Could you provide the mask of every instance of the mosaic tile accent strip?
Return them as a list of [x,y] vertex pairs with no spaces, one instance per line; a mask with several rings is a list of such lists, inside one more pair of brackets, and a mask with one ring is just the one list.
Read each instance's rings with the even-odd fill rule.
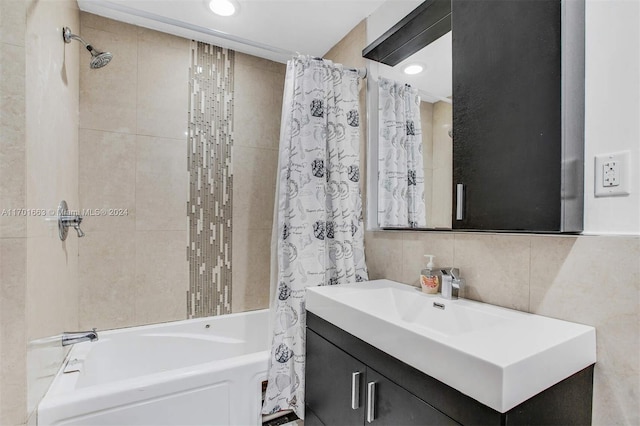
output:
[[192,318],[231,313],[232,257],[232,206],[233,178],[231,157],[233,142],[233,85],[234,51],[199,42],[191,41],[188,154],[189,184],[189,198],[187,203],[189,240],[187,254],[190,269],[189,288],[187,295],[187,317]]

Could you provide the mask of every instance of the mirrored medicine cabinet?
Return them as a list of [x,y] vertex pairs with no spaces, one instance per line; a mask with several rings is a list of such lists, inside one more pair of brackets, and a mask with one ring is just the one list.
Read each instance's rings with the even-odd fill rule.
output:
[[[584,97],[584,0],[490,0],[426,0],[363,50],[363,57],[370,59],[367,86],[368,133],[367,156],[367,229],[397,229],[551,233],[580,233],[583,225]],[[424,225],[419,227],[414,223],[387,226],[382,218],[386,208],[378,197],[381,143],[386,143],[380,135],[378,91],[381,78],[409,84],[419,92],[424,184]],[[410,76],[402,72],[408,64],[422,64],[424,72]]]

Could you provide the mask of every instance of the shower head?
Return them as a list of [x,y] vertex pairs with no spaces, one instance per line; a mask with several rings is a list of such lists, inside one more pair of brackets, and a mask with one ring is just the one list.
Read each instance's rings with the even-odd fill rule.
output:
[[114,56],[109,52],[103,52],[96,49],[92,46],[83,40],[81,37],[71,33],[70,27],[63,27],[63,38],[66,43],[71,43],[72,40],[76,40],[84,44],[85,48],[91,53],[92,57],[90,63],[90,68],[95,69],[101,68],[107,65],[111,60]]
[[90,64],[90,68],[95,69],[101,68],[107,65],[111,60],[113,56],[110,52],[101,52],[94,49],[91,51],[92,57]]

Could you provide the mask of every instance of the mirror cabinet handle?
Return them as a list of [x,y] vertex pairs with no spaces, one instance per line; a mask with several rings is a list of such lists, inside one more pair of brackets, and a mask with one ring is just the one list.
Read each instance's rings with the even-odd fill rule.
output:
[[463,211],[464,205],[464,184],[457,184],[456,187],[456,220],[461,220],[463,219],[464,209]]

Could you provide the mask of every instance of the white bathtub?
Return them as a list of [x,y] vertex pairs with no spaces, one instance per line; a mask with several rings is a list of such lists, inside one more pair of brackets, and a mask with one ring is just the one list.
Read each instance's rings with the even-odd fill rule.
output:
[[268,360],[267,336],[268,310],[257,311],[103,332],[99,332],[99,341],[75,344],[38,408],[37,425],[260,425],[261,383],[265,380]]

